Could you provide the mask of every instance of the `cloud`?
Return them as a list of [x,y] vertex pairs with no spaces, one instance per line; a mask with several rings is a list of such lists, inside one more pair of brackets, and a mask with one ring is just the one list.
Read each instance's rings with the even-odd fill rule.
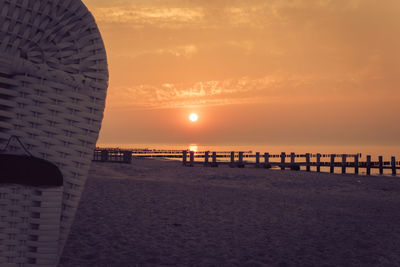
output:
[[201,107],[240,104],[264,104],[281,102],[287,104],[293,102],[309,102],[334,101],[346,99],[353,97],[363,91],[367,85],[379,79],[375,77],[367,77],[365,73],[360,73],[357,78],[352,75],[348,75],[340,77],[330,76],[325,77],[301,76],[295,76],[289,77],[281,75],[273,76],[267,76],[255,79],[248,77],[242,77],[238,79],[229,79],[220,81],[214,80],[191,83],[168,83],[157,85],[140,85],[127,88],[114,88],[110,92],[110,105],[113,107],[126,107],[147,109]]
[[131,27],[144,27],[149,25],[159,27],[176,27],[181,24],[187,25],[190,24],[194,24],[205,16],[204,15],[201,8],[160,7],[147,7],[133,5],[112,7],[101,7],[95,8],[91,11],[99,23],[114,23],[127,24]]
[[356,93],[389,92],[395,93],[400,83],[400,55],[397,51],[400,44],[400,37],[394,33],[400,31],[400,23],[398,15],[400,11],[400,2],[396,0],[387,0],[384,5],[376,0],[251,0],[244,1],[228,0],[205,1],[201,0],[180,1],[176,0],[114,1],[86,0],[100,25],[107,45],[111,72],[110,85],[110,105],[134,105],[147,108],[174,107],[189,105],[226,105],[230,103],[255,102],[267,103],[278,99],[286,101],[301,97],[328,98],[330,93],[343,98],[356,97]]
[[156,50],[157,53],[160,54],[170,54],[177,57],[184,57],[189,58],[191,57],[199,51],[195,45],[185,45],[183,46],[179,46],[171,48],[161,49]]
[[260,22],[261,18],[266,16],[272,19],[274,15],[274,5],[269,5],[262,1],[249,1],[245,2],[233,1],[197,2],[199,1],[170,1],[160,2],[151,0],[146,2],[140,3],[122,2],[111,5],[103,5],[95,4],[94,1],[89,1],[91,11],[99,24],[125,24],[135,28],[153,27],[162,28],[214,28],[237,27],[265,27]]

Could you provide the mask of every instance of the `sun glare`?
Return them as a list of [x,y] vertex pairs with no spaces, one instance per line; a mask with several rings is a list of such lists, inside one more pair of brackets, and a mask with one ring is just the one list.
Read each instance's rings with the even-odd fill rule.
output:
[[197,152],[198,150],[198,146],[196,144],[192,144],[189,146],[189,150],[192,151]]
[[189,117],[190,121],[195,122],[198,120],[198,115],[196,113],[192,113],[192,115],[191,113]]

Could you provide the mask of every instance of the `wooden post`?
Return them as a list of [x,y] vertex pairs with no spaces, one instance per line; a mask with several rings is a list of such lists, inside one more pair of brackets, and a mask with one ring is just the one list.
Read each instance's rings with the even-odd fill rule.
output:
[[293,152],[291,152],[290,157],[290,162],[291,168],[292,170],[295,163],[295,153]]
[[256,152],[256,163],[255,167],[258,168],[260,167],[260,153],[258,152]]
[[218,167],[217,160],[216,152],[213,152],[212,155],[212,162],[211,166],[214,167]]
[[194,151],[190,151],[190,166],[193,167],[194,165]]
[[366,166],[367,164],[366,169],[366,174],[369,175],[371,174],[371,156],[369,155],[367,155],[367,159]]
[[331,154],[330,157],[330,173],[334,173],[335,161],[335,156],[336,156],[335,154]]
[[306,171],[308,171],[309,173],[310,169],[310,153],[306,153]]
[[281,156],[281,170],[284,170],[285,169],[285,165],[286,153],[284,152],[282,152],[280,158]]
[[123,162],[126,163],[131,163],[132,161],[132,152],[130,151],[124,151],[123,154]]
[[348,155],[344,154],[342,156],[342,174],[345,174],[346,172],[346,167],[347,163],[346,160],[347,156]]
[[245,165],[243,161],[243,152],[239,152],[239,161],[237,165],[239,168],[244,168]]
[[383,175],[383,157],[381,156],[379,156],[379,174],[382,175]]
[[392,173],[392,175],[396,175],[396,160],[394,156],[392,156],[391,159]]
[[230,167],[235,167],[235,163],[234,152],[232,151],[230,155],[230,159],[231,159],[230,163]]
[[271,168],[271,165],[269,161],[269,153],[265,153],[264,156],[264,163],[265,161],[264,167],[267,168]]
[[321,154],[319,153],[317,153],[317,160],[316,158],[317,162],[316,165],[317,163],[316,169],[317,167],[317,172],[320,172],[320,162]]
[[300,170],[300,166],[296,166],[295,161],[295,156],[296,156],[294,152],[292,152],[291,155],[291,167],[290,165],[291,170]]
[[188,151],[184,150],[182,152],[182,162],[185,167],[187,164],[187,152]]
[[106,150],[101,150],[101,161],[105,161],[104,162],[108,161],[108,151]]
[[354,164],[355,174],[358,175],[359,173],[359,155],[357,155],[359,154],[355,155],[354,160]]
[[206,151],[205,153],[204,162],[204,166],[209,166],[209,151]]

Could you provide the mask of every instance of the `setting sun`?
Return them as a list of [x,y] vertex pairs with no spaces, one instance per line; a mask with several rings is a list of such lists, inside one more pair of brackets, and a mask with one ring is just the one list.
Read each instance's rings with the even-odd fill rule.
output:
[[198,120],[198,115],[196,113],[192,113],[192,115],[191,113],[189,117],[190,121],[195,122]]

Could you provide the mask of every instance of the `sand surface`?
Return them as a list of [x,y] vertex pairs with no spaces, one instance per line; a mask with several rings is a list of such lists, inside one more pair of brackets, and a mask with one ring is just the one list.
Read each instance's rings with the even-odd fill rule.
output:
[[400,266],[400,178],[326,174],[247,168],[243,169],[224,167],[215,168],[205,167],[184,167],[178,162],[145,159],[135,160],[131,165],[110,163],[93,163],[72,230],[66,245],[60,266],[267,266]]

